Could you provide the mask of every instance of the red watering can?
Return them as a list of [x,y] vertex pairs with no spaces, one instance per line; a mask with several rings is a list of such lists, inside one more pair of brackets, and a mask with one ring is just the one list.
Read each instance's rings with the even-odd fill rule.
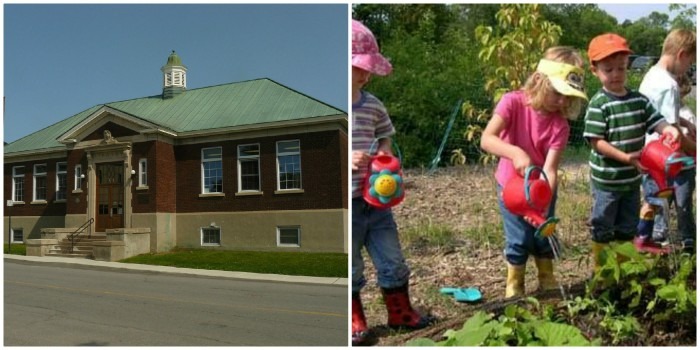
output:
[[[382,209],[386,209],[394,206],[403,201],[405,194],[403,180],[403,175],[401,167],[400,152],[394,143],[399,158],[389,155],[378,155],[372,156],[369,166],[369,170],[364,183],[363,197],[366,202],[372,206]],[[370,154],[376,144],[378,140],[375,140],[370,148]]]
[[641,165],[648,169],[648,173],[656,183],[659,189],[654,195],[655,197],[666,198],[672,195],[674,188],[669,184],[678,174],[682,169],[684,165],[689,165],[694,162],[693,158],[681,156],[679,141],[672,141],[670,134],[663,134],[661,138],[648,143],[642,150],[640,157],[640,161]]
[[[549,185],[546,175],[541,168],[534,166],[529,166],[526,170],[524,178],[517,175],[511,178],[505,185],[503,189],[503,200],[507,209],[513,213],[520,216],[526,216],[532,219],[535,223],[537,230],[535,234],[540,236],[549,237],[553,235],[559,218],[553,217],[544,219],[552,198],[552,191]],[[534,169],[536,174],[540,173],[544,175],[545,179],[530,179]]]

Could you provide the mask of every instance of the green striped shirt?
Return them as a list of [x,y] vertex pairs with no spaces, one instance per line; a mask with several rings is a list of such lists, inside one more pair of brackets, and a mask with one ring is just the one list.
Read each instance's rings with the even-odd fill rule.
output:
[[[663,117],[657,112],[648,98],[636,91],[628,90],[627,95],[621,97],[612,95],[601,89],[591,98],[585,118],[584,135],[585,139],[598,138],[603,139],[618,149],[626,153],[641,151],[645,143],[645,133],[652,133],[657,126],[663,121]],[[609,191],[627,191],[638,190],[641,182],[641,175],[635,167],[604,156],[592,149],[589,158],[589,164],[591,168],[591,180],[597,188]]]

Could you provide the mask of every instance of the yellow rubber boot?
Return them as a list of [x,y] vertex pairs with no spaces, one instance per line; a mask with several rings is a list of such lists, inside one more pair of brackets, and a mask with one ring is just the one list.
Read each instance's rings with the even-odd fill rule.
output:
[[553,260],[545,258],[536,258],[535,261],[538,270],[538,274],[539,290],[543,291],[550,290],[555,290],[559,288],[559,286],[554,275],[553,270]]
[[508,271],[506,285],[506,298],[516,297],[523,296],[525,291],[524,281],[525,273],[525,265],[512,265],[509,263],[507,263]]
[[591,250],[593,262],[593,273],[597,272],[600,269],[601,265],[600,254],[603,250],[608,244],[595,242],[593,241],[592,243]]

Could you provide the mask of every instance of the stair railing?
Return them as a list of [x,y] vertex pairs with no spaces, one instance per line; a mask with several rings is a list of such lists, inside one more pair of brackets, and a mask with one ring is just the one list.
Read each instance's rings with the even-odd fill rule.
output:
[[77,239],[81,233],[87,229],[88,231],[88,238],[92,237],[91,236],[91,232],[92,224],[93,223],[95,219],[91,217],[88,221],[83,224],[75,231],[69,236],[69,238],[71,242],[71,246],[70,253],[72,254],[74,249],[75,241],[76,237]]

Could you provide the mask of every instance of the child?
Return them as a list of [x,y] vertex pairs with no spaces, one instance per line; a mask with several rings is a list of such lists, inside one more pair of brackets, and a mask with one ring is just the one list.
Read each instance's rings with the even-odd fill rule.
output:
[[608,33],[594,37],[590,43],[588,53],[592,72],[601,82],[603,86],[590,100],[585,118],[584,136],[592,148],[589,159],[591,174],[593,202],[591,229],[594,272],[600,267],[599,253],[611,240],[630,241],[635,237],[640,209],[640,195],[641,171],[646,170],[639,164],[639,157],[644,144],[644,135],[653,131],[671,134],[674,140],[678,140],[679,130],[665,122],[646,97],[625,87],[627,63],[631,51],[628,47],[625,39],[618,35]]
[[[647,96],[668,123],[680,126],[694,131],[694,125],[683,118],[679,118],[679,112],[682,106],[681,96],[678,83],[675,77],[686,73],[696,58],[696,35],[693,31],[682,29],[677,29],[670,32],[664,41],[661,57],[656,65],[647,72],[640,86],[640,92]],[[692,196],[695,188],[695,165],[684,167],[680,174],[673,179],[674,192],[671,199],[675,201],[678,220],[678,227],[682,240],[683,249],[692,253],[695,249],[695,242],[696,228],[692,206],[693,202]],[[665,235],[668,228],[664,213],[657,213],[654,225],[654,233]],[[694,137],[680,136],[682,150],[687,154],[695,154],[696,146]],[[646,196],[658,190],[653,180],[647,177],[644,181],[644,190]],[[647,135],[647,143],[656,139],[657,135]],[[640,223],[640,228],[645,224],[648,228],[650,220],[641,219],[646,223]],[[643,239],[649,241],[648,236],[638,238],[639,242]]]
[[426,327],[435,321],[434,317],[421,315],[412,308],[408,293],[409,269],[402,254],[396,225],[390,209],[382,210],[369,206],[362,198],[363,181],[368,171],[370,148],[375,139],[380,139],[378,149],[379,154],[392,154],[390,137],[396,132],[384,106],[375,96],[361,89],[369,82],[371,74],[384,76],[390,73],[392,69],[391,65],[379,52],[377,43],[371,31],[358,21],[352,20],[352,107],[353,121],[352,133],[352,310],[352,345],[366,345],[371,341],[359,293],[366,282],[363,273],[364,265],[360,249],[366,248],[377,270],[378,282],[383,294],[388,313],[388,326],[392,328],[420,329]]
[[519,217],[504,207],[502,189],[513,176],[523,176],[527,166],[535,165],[543,168],[554,194],[547,216],[553,216],[556,201],[557,171],[570,131],[567,119],[576,119],[581,111],[582,100],[586,100],[583,82],[583,60],[574,49],[566,47],[553,47],[548,50],[521,90],[510,92],[503,96],[494,110],[494,114],[482,134],[481,148],[485,151],[501,157],[495,175],[497,182],[497,196],[503,220],[506,242],[504,252],[507,265],[506,298],[524,295],[525,266],[529,255],[534,255],[538,273],[539,288],[543,290],[557,289],[558,285],[553,274],[553,253],[546,238],[535,237],[536,228],[530,224],[531,219]]
[[[635,241],[639,250],[653,252],[668,252],[667,248],[655,242],[666,240],[666,217],[664,212],[659,208],[664,208],[664,198],[651,197],[659,189],[653,181],[643,181],[643,186],[647,187],[644,192],[644,199],[642,206],[638,228],[638,235]],[[675,76],[675,78],[679,86],[679,90],[681,98],[681,108],[679,112],[680,119],[684,119],[685,126],[681,128],[683,136],[692,140],[696,140],[696,129],[695,122],[696,118],[694,112],[683,102],[683,98],[691,92],[692,88],[688,76],[684,73]],[[692,242],[685,243],[691,251]],[[690,169],[694,165],[688,165],[683,169]],[[692,152],[689,156],[696,156]],[[655,226],[655,222],[660,223]],[[648,248],[653,245],[652,249]]]

